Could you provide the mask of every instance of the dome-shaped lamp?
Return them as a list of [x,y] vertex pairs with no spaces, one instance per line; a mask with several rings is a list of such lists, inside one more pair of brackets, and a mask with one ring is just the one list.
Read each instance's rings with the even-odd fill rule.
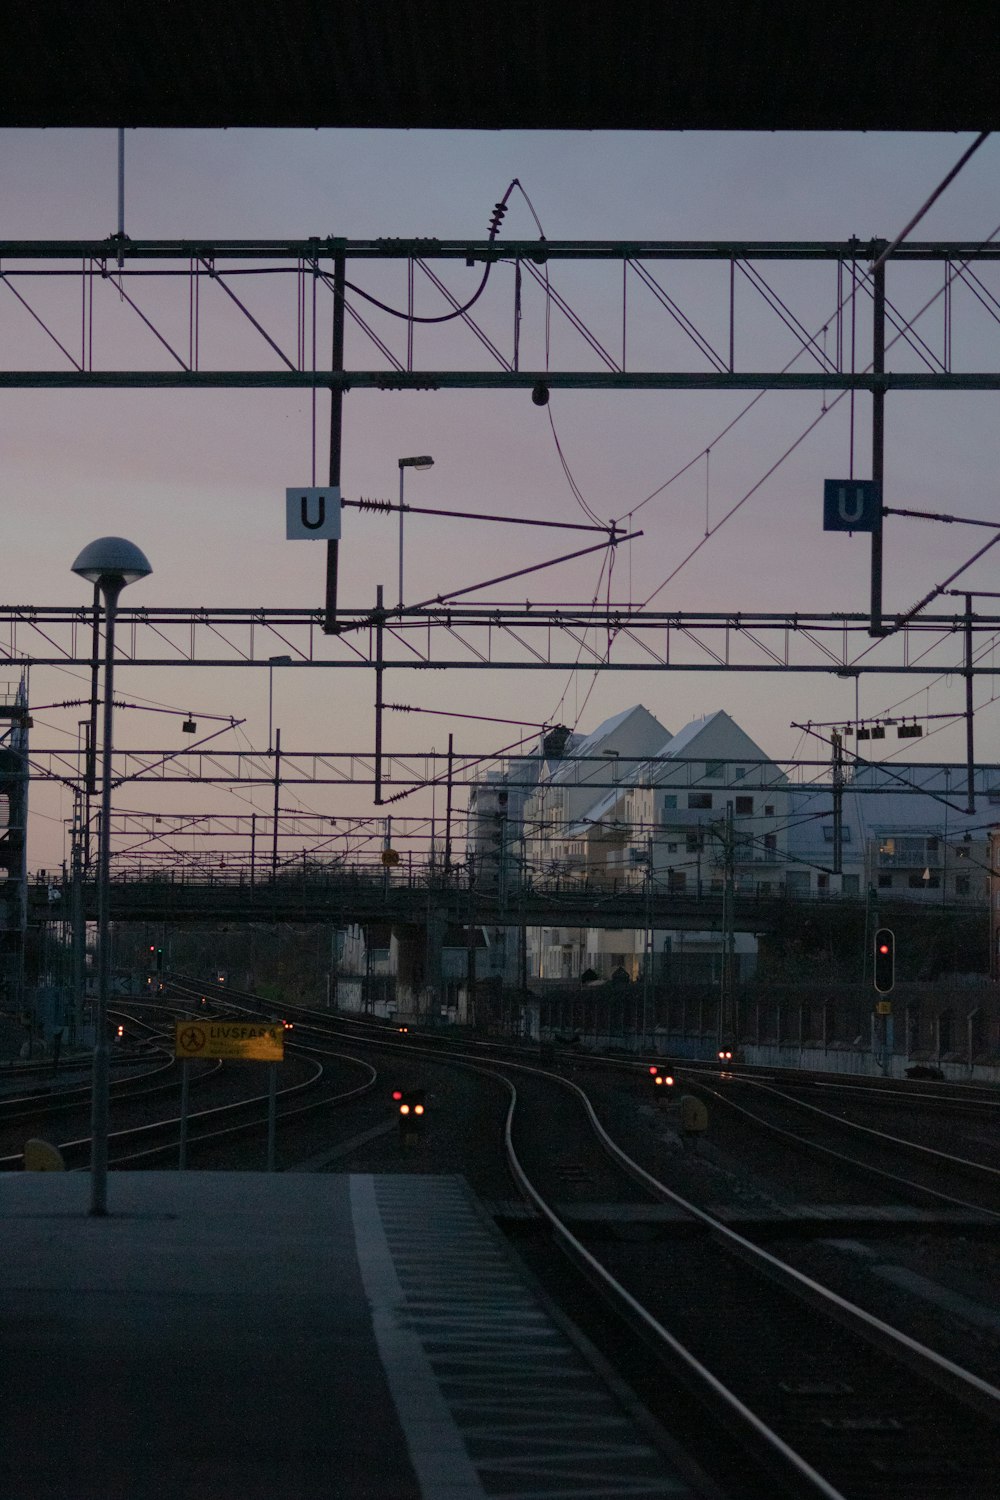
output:
[[121,588],[149,575],[153,570],[145,555],[136,545],[121,537],[108,536],[97,539],[82,549],[72,566],[72,571],[90,582],[101,584],[119,579]]

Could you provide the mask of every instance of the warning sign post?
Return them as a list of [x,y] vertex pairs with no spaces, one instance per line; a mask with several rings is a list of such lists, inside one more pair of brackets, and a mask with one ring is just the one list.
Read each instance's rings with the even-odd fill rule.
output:
[[281,1023],[243,1022],[224,1020],[199,1021],[179,1020],[175,1022],[175,1057],[182,1059],[198,1058],[276,1062],[282,1061],[284,1053],[284,1027]]
[[175,1057],[182,1061],[179,1167],[183,1171],[187,1166],[189,1070],[188,1065],[193,1059],[254,1061],[269,1063],[267,1162],[267,1171],[275,1170],[276,1142],[277,1064],[284,1059],[284,1024],[274,1023],[218,1019],[214,1020],[175,1020]]

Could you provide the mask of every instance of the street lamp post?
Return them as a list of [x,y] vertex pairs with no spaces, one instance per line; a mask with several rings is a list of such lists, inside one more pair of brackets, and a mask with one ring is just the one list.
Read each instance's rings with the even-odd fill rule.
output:
[[422,470],[433,466],[434,460],[429,454],[398,459],[399,473],[399,607],[402,610],[404,601],[403,582],[404,492],[404,472],[407,467]]
[[292,662],[291,656],[285,654],[268,657],[269,679],[268,710],[268,753],[270,753],[273,747],[272,743],[273,733],[272,725],[273,721],[273,670],[275,665],[291,666]]
[[119,595],[125,586],[152,573],[151,565],[138,547],[120,537],[103,537],[89,544],[79,553],[71,571],[95,585],[103,596],[105,623],[103,698],[102,788],[97,877],[98,952],[97,993],[92,1083],[91,1216],[104,1216],[107,1212],[107,1180],[109,1085],[109,1058],[106,1025],[110,986],[109,900],[110,827],[112,778],[114,625]]

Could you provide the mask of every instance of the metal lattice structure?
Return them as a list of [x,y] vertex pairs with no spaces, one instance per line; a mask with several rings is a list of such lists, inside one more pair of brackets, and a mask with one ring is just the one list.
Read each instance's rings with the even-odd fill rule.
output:
[[[903,242],[889,260],[892,297],[885,302],[886,346],[898,354],[885,370],[874,365],[873,321],[880,321],[877,261],[886,241],[587,241],[439,239],[133,240],[123,233],[98,241],[0,241],[0,279],[22,336],[2,347],[30,352],[30,363],[0,362],[0,386],[28,388],[113,388],[530,389],[541,378],[553,389],[922,390],[997,389],[1000,373],[971,367],[953,336],[952,304],[962,297],[1000,328],[1000,298],[986,271],[1000,259],[1000,245],[992,242]],[[618,303],[615,341],[597,337],[582,310],[559,287],[569,267],[601,271],[595,286],[602,300]],[[546,306],[570,338],[564,367],[541,368],[530,322]],[[150,361],[139,368],[115,366],[108,339],[121,316],[146,333]],[[435,334],[449,314],[464,326],[475,363],[435,360]],[[660,311],[662,339],[654,360],[629,326],[637,308],[643,318]],[[348,317],[349,364],[331,357],[337,304]],[[924,302],[941,308],[936,328],[927,336],[911,327]],[[784,339],[767,362],[750,364],[747,351],[760,355],[762,327]],[[222,361],[235,329],[252,338],[238,367]],[[810,326],[793,310],[805,292],[827,304]],[[715,310],[702,325],[685,310],[684,302],[708,302]],[[473,314],[465,305],[484,269],[490,281]],[[379,321],[385,303],[402,313],[402,323]],[[807,288],[789,268],[816,271]],[[873,318],[850,316],[855,299]],[[681,271],[684,291],[666,283]]]

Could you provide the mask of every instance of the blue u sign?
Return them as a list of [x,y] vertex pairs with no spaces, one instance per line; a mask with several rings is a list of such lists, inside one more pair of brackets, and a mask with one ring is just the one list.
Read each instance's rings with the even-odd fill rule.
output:
[[842,479],[826,479],[824,483],[824,512],[823,529],[829,531],[875,531],[879,525],[882,507],[881,485],[874,480]]

